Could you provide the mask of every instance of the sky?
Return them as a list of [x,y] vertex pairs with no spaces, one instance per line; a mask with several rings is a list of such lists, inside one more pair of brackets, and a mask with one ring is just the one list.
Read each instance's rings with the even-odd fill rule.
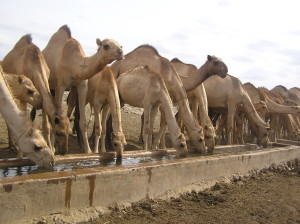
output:
[[1,9],[0,18],[0,61],[12,49],[17,41],[25,34],[31,34],[35,44],[43,51],[52,35],[63,25],[67,24],[71,28],[72,36],[80,42],[87,56],[93,55],[97,51],[96,38],[103,39],[107,38],[116,40],[122,46],[125,54],[144,44],[149,44],[156,48],[161,56],[171,59],[177,57],[182,61],[199,67],[205,63],[208,55],[214,55],[222,59],[226,64],[230,74],[240,79],[242,83],[250,82],[257,87],[264,87],[271,89],[280,84],[287,88],[300,87],[300,0],[187,0],[183,1],[175,0],[88,0],[0,0]]

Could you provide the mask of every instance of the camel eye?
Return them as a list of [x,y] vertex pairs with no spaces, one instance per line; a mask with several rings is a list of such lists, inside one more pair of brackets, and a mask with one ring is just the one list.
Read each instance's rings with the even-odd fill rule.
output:
[[110,46],[106,44],[102,47],[104,47],[104,50],[108,50]]
[[218,61],[214,61],[214,65],[219,65],[221,63]]
[[32,90],[28,90],[28,95],[33,95],[34,93],[34,91]]
[[41,146],[34,145],[34,151],[40,151],[44,148]]

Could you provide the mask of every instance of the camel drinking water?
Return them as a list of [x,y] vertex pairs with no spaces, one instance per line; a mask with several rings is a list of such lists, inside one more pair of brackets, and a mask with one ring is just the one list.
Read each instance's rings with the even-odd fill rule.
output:
[[[50,92],[48,81],[49,73],[49,69],[42,54],[42,53],[38,47],[32,43],[32,39],[30,35],[25,35],[16,43],[14,47],[4,58],[1,64],[4,72],[11,73],[19,75],[23,74],[30,79],[31,79],[34,85],[42,97],[43,103],[42,113],[43,117],[43,133],[49,147],[55,152],[54,141],[55,140],[58,150],[61,154],[65,154],[68,149],[68,137],[71,132],[69,119],[61,113],[55,105]],[[52,127],[52,137],[50,131]],[[50,120],[51,127],[50,128],[49,121]]]
[[159,73],[162,77],[164,81],[172,100],[178,104],[180,114],[187,131],[190,140],[196,148],[197,150],[201,151],[205,150],[203,129],[202,128],[193,117],[189,107],[186,92],[184,88],[181,80],[179,76],[171,62],[167,59],[159,55],[156,49],[148,45],[142,45],[126,55],[124,60],[114,62],[111,66],[112,70],[114,73],[115,77],[117,77],[121,74],[133,69],[139,66],[147,65],[152,71]]
[[152,126],[158,109],[160,106],[167,124],[173,146],[181,154],[187,154],[187,147],[184,135],[181,133],[176,121],[174,113],[172,109],[172,102],[163,79],[161,75],[149,69],[149,66],[141,66],[121,74],[117,79],[117,83],[121,99],[123,101],[131,106],[144,108],[144,128],[143,133],[144,149],[147,150],[152,148],[152,136],[153,128]]
[[43,167],[48,167],[53,166],[54,162],[53,151],[48,147],[39,130],[32,126],[32,124],[29,119],[22,113],[16,104],[11,94],[9,87],[4,78],[2,69],[0,66],[0,99],[1,103],[0,112],[7,124],[10,129],[13,136],[20,150],[28,156],[30,160]]
[[121,60],[124,58],[122,48],[116,41],[109,39],[105,39],[102,41],[97,38],[96,41],[98,48],[97,53],[90,57],[86,57],[81,45],[78,41],[71,37],[70,29],[65,24],[52,36],[47,46],[43,51],[46,61],[50,69],[50,80],[54,80],[54,84],[50,87],[55,89],[55,102],[57,107],[61,110],[64,91],[69,88],[74,86],[77,88],[80,118],[79,124],[83,139],[85,153],[92,153],[88,141],[85,114],[85,108],[88,89],[88,79],[92,77],[103,69],[108,64],[109,64],[115,60]]
[[118,90],[115,78],[110,68],[107,67],[88,80],[88,86],[87,103],[89,103],[94,110],[95,124],[95,142],[94,153],[98,153],[100,135],[101,137],[101,143],[100,152],[106,152],[105,144],[106,130],[106,123],[107,117],[110,111],[112,116],[113,130],[111,136],[114,148],[117,153],[117,158],[121,158],[123,153],[124,147],[127,143],[122,129],[120,104]]
[[209,78],[204,82],[204,86],[207,94],[208,107],[218,111],[223,110],[227,110],[227,131],[228,135],[227,143],[231,145],[233,141],[234,115],[235,117],[236,108],[238,104],[243,104],[246,113],[250,120],[260,127],[262,132],[261,137],[258,141],[262,144],[266,146],[267,142],[267,130],[269,129],[269,125],[264,121],[260,118],[255,109],[248,94],[239,79],[230,75],[228,75],[223,79],[217,76],[213,76]]
[[[176,70],[179,74],[182,81],[184,87],[187,92],[188,97],[193,114],[196,119],[199,117],[200,124],[204,129],[204,135],[205,143],[208,148],[208,151],[213,151],[215,146],[215,131],[211,121],[208,115],[208,109],[207,98],[203,82],[211,76],[216,75],[220,76],[221,78],[225,78],[227,74],[228,70],[226,65],[219,57],[207,55],[207,61],[203,65],[198,68],[192,64],[188,64],[184,63],[177,58],[172,59],[171,61],[174,66]],[[196,83],[199,86],[195,86]],[[199,116],[197,115],[199,111]]]
[[[39,93],[34,86],[31,80],[26,77],[27,76],[21,75],[17,75],[13,74],[3,73],[3,75],[8,84],[15,99],[19,101],[18,105],[25,111],[27,110],[26,105],[28,103],[37,109],[40,109],[42,106],[42,99]],[[14,144],[13,146],[13,141],[10,134],[9,129],[8,130],[8,137],[9,141],[8,141],[10,149],[11,148],[15,148]]]

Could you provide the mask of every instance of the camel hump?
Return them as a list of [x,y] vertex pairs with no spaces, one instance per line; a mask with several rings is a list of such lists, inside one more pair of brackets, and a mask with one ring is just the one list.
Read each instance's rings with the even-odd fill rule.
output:
[[65,31],[67,34],[70,39],[71,37],[71,31],[69,27],[67,26],[69,25],[64,24],[66,25],[61,26],[58,31]]
[[177,58],[174,58],[170,61],[173,63],[184,63],[182,61]]
[[274,87],[274,90],[276,88],[280,88],[287,92],[289,90],[287,88],[282,85],[276,85],[278,86]]
[[19,41],[18,41],[16,45],[23,44],[23,43],[30,44],[32,43],[32,39],[31,34],[27,34],[23,36],[22,36]]
[[131,52],[137,51],[136,50],[144,48],[145,49],[149,49],[153,51],[156,55],[160,56],[156,48],[148,44],[143,44],[145,45],[141,45]]

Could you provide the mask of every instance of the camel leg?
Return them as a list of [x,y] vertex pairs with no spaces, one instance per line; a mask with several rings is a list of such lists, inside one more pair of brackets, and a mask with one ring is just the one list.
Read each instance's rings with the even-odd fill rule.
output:
[[164,149],[166,148],[165,145],[165,139],[166,123],[165,116],[162,110],[160,110],[161,115],[160,120],[160,127],[159,132],[154,140],[153,147],[153,148],[158,149],[158,144],[160,149]]
[[233,132],[234,122],[234,118],[236,107],[235,105],[228,105],[228,109],[227,122],[227,139],[228,137],[227,141],[228,145],[231,145],[233,141]]
[[[94,127],[95,131],[94,140],[94,153],[98,153],[99,151],[99,142],[101,130],[101,122],[100,124],[101,116],[101,112],[100,112],[102,105],[97,102],[94,102],[94,115],[95,123]],[[102,153],[102,149],[101,147],[101,151]]]
[[54,133],[51,137],[51,131],[50,131],[51,129],[48,117],[45,110],[43,108],[42,110],[42,123],[43,135],[50,149],[52,149],[53,153],[55,153],[55,149],[54,145],[55,139]]
[[77,86],[78,95],[79,107],[80,119],[79,123],[80,129],[82,133],[83,140],[85,153],[92,153],[92,152],[89,145],[87,133],[86,118],[85,113],[85,109],[87,93],[88,89],[87,85],[87,81],[83,81],[79,86]]
[[139,141],[141,141],[142,143],[143,139],[143,131],[144,117],[144,112],[141,116],[141,128],[140,132]]
[[151,109],[149,105],[145,106],[144,107],[144,121],[143,134],[144,146],[144,150],[148,150],[149,148],[149,144],[150,128],[150,119]]
[[102,117],[101,122],[102,130],[100,135],[101,145],[101,152],[106,152],[106,147],[105,143],[106,135],[106,122],[108,118],[109,113],[110,111],[109,104],[107,104],[103,107],[102,112]]
[[156,106],[152,107],[152,109],[150,115],[150,126],[149,141],[149,147],[151,147],[151,149],[156,149],[153,147],[155,147],[152,143],[153,138],[154,124],[156,116],[158,112],[159,106]]

